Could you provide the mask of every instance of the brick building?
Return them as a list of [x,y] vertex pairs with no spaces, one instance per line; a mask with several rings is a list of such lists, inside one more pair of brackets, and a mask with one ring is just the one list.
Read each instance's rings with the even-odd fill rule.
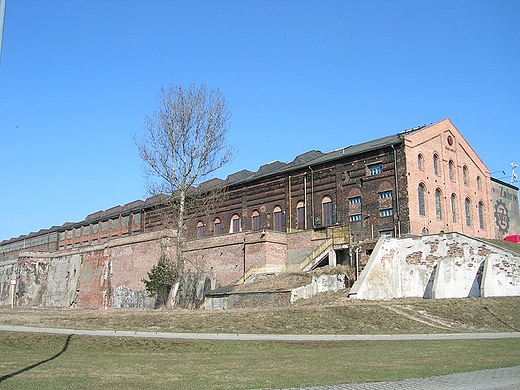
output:
[[[325,153],[315,150],[301,154],[289,163],[276,161],[263,165],[255,172],[243,170],[230,175],[224,180],[214,179],[201,184],[202,188],[222,184],[228,189],[223,201],[211,210],[200,209],[190,214],[188,222],[186,254],[191,266],[208,275],[215,285],[225,285],[256,272],[281,272],[291,269],[307,269],[323,264],[364,264],[379,236],[397,237],[457,231],[473,237],[491,238],[502,237],[497,232],[491,180],[489,170],[449,119],[431,125],[418,127],[375,140]],[[107,246],[116,239],[121,247],[140,240],[120,240],[175,227],[165,223],[164,210],[157,206],[157,199],[151,198],[91,214],[83,221],[66,224],[0,242],[0,261],[14,261],[25,251],[84,253],[92,247]],[[517,201],[509,204],[512,229],[520,226]],[[517,198],[518,188],[511,186],[507,189]],[[147,274],[131,275],[139,281]],[[124,261],[141,261],[128,255]],[[153,259],[146,258],[146,264],[153,264]]]

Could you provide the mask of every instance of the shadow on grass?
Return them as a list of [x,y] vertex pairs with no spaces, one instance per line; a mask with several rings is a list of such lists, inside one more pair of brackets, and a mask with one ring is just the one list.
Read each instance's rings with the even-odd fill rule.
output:
[[19,370],[10,374],[5,375],[1,377],[0,378],[0,383],[4,381],[17,375],[21,374],[37,367],[43,364],[53,360],[57,358],[64,353],[67,349],[70,341],[72,337],[72,335],[68,335],[64,346],[60,352],[53,356],[47,359],[41,361]]

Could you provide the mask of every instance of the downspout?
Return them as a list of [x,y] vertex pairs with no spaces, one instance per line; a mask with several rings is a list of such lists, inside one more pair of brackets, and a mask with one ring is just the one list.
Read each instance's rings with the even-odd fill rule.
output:
[[285,229],[290,233],[292,230],[292,201],[291,182],[291,176],[289,176],[288,179],[288,203],[289,220],[289,224],[288,229]]
[[308,226],[307,209],[307,176],[305,173],[304,178],[304,216],[305,214],[304,223],[304,229],[306,230]]
[[401,234],[400,219],[400,211],[399,190],[398,184],[397,169],[397,157],[396,150],[394,146],[394,144],[391,145],[391,146],[393,150],[394,160],[394,175],[395,183],[396,201],[396,205],[397,227],[397,237],[399,238]]
[[312,226],[314,229],[315,225],[315,216],[314,197],[314,172],[310,165],[309,168],[311,172],[311,204],[312,222]]

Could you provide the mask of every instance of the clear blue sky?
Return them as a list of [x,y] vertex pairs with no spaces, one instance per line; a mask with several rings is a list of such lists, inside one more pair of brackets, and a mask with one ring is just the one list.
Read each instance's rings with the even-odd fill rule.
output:
[[311,148],[326,151],[392,134],[413,127],[450,118],[493,173],[504,170],[510,176],[510,162],[520,163],[520,0],[353,1],[303,0],[224,1],[114,0],[7,0],[0,72],[0,201],[0,241],[63,223],[81,221],[90,213],[146,197],[141,162],[131,136],[142,129],[144,118],[157,108],[156,96],[161,86],[205,83],[210,89],[217,87],[225,94],[232,115],[229,141],[239,153],[217,176],[223,178],[239,169],[257,170],[260,165],[275,160],[287,162]]

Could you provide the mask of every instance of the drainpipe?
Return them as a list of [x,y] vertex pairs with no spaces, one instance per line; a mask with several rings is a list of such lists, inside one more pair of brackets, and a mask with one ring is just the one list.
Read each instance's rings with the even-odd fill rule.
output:
[[307,176],[305,173],[304,178],[304,216],[305,214],[304,223],[304,229],[306,230],[308,226],[307,209]]
[[397,157],[396,150],[393,144],[391,146],[393,150],[394,160],[394,175],[395,183],[396,201],[396,205],[397,227],[397,237],[400,237],[401,232],[400,225],[400,212],[399,191],[398,187],[397,166]]
[[289,225],[288,229],[285,229],[290,233],[292,230],[292,201],[291,182],[291,176],[289,176],[288,179],[288,201],[289,221]]
[[312,222],[312,226],[314,229],[315,225],[315,216],[314,197],[314,173],[313,169],[309,166],[309,168],[311,172],[311,202]]

